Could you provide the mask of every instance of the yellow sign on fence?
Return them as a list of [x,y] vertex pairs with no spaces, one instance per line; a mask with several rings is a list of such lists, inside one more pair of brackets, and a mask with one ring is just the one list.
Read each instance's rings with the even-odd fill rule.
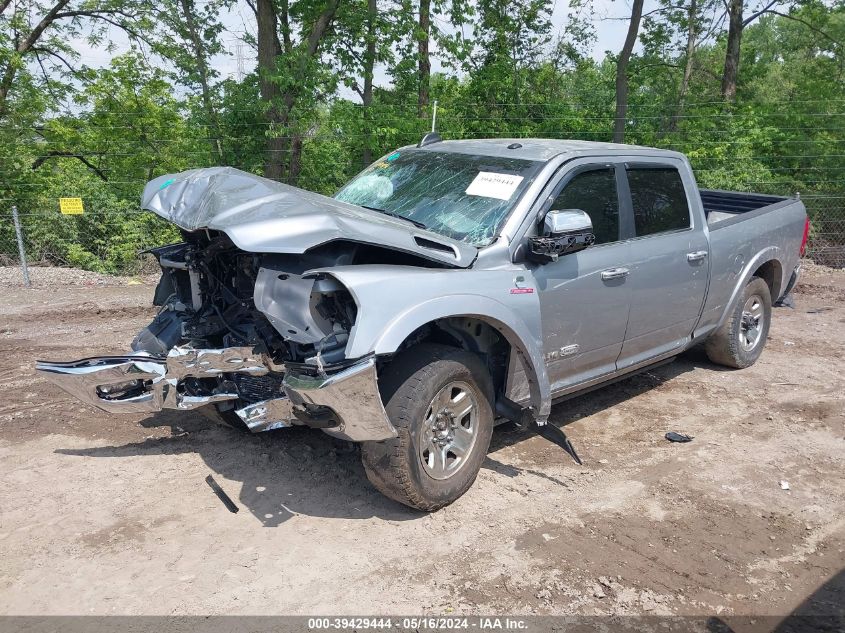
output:
[[83,204],[81,198],[59,198],[60,210],[61,214],[70,215],[83,214]]

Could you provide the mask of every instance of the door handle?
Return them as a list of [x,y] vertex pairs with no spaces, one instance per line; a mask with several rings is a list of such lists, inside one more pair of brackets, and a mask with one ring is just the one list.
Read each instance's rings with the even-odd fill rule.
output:
[[703,250],[701,251],[692,252],[687,254],[687,258],[688,262],[693,262],[700,261],[704,259],[708,256],[708,252]]
[[601,279],[606,281],[611,280],[623,278],[628,276],[631,271],[627,268],[612,268],[601,272]]

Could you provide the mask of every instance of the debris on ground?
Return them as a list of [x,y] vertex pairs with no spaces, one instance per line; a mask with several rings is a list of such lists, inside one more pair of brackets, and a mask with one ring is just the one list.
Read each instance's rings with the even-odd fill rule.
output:
[[578,465],[582,465],[582,462],[570,441],[563,430],[552,424],[547,423],[542,425],[534,424],[535,430],[541,436],[564,449],[573,459]]
[[212,475],[208,475],[205,480],[230,512],[235,514],[239,511],[238,507],[214,479]]
[[[58,268],[48,286],[0,287],[0,350],[0,540],[3,552],[0,614],[198,616],[210,612],[316,614],[443,612],[450,605],[457,614],[502,613],[589,617],[616,622],[645,622],[635,616],[672,616],[671,626],[687,616],[765,613],[757,628],[810,604],[845,605],[843,534],[842,446],[845,423],[845,271],[814,268],[795,292],[801,310],[780,310],[772,317],[770,341],[759,363],[744,371],[720,371],[695,350],[652,372],[657,378],[632,378],[553,407],[549,424],[562,427],[590,466],[576,468],[547,442],[505,427],[494,432],[491,451],[473,488],[456,504],[426,515],[389,501],[370,486],[357,454],[337,450],[334,463],[325,457],[335,446],[329,435],[299,426],[266,434],[239,433],[197,410],[166,414],[110,414],[72,400],[33,373],[33,358],[79,358],[112,353],[153,319],[152,286],[85,286]],[[199,484],[211,472],[241,510],[228,518]],[[668,448],[660,442],[667,425],[698,435],[696,447]],[[787,474],[801,478],[794,495],[778,493]],[[807,309],[831,305],[836,309],[816,316]],[[605,598],[592,596],[598,582]],[[826,322],[825,337],[814,325]],[[785,390],[775,382],[797,382]]]
[[789,481],[781,480],[780,482],[780,486],[782,490],[790,490],[790,486],[788,482]]
[[671,442],[683,443],[692,441],[693,437],[688,435],[682,434],[672,431],[665,433],[665,438]]

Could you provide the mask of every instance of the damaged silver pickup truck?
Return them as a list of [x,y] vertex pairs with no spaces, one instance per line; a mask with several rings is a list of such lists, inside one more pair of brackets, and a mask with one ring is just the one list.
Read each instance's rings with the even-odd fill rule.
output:
[[153,301],[161,310],[131,344],[131,353],[69,362],[38,362],[37,369],[67,391],[108,412],[148,412],[213,405],[228,422],[255,432],[301,424],[360,444],[369,481],[389,497],[422,510],[435,510],[456,500],[472,485],[488,449],[495,421],[504,418],[544,428],[554,401],[664,361],[700,343],[714,362],[737,368],[753,365],[765,345],[773,302],[786,295],[797,280],[809,224],[800,200],[698,189],[688,161],[682,154],[650,148],[575,141],[517,139],[446,141],[429,134],[416,146],[401,148],[371,165],[331,198],[287,186],[230,168],[199,169],[153,179],[144,189],[142,206],[181,227],[184,242],[151,250],[163,270]]

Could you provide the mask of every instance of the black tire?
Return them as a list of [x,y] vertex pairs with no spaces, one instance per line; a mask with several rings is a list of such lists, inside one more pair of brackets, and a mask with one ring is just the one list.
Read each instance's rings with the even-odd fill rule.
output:
[[[494,416],[491,404],[493,396],[492,380],[483,362],[474,354],[444,345],[420,344],[399,355],[380,376],[379,385],[387,413],[398,434],[397,438],[380,442],[366,442],[361,445],[362,459],[367,477],[377,489],[388,497],[411,507],[426,511],[435,511],[455,501],[471,487],[486,456],[492,435]],[[422,438],[432,426],[425,421],[433,407],[435,397],[443,393],[456,393],[451,385],[460,385],[458,393],[466,386],[465,393],[470,396],[474,414],[472,421],[474,441],[456,471],[439,480],[430,474],[431,463],[424,465],[423,454],[429,444]]]
[[[758,277],[753,277],[748,283],[725,323],[709,337],[704,346],[706,353],[712,362],[732,368],[745,368],[754,364],[760,356],[765,346],[771,320],[771,296],[769,288],[765,281]],[[743,315],[749,302],[759,298],[761,317],[758,322],[755,343],[749,347],[745,335],[748,330],[748,318],[743,319]]]

